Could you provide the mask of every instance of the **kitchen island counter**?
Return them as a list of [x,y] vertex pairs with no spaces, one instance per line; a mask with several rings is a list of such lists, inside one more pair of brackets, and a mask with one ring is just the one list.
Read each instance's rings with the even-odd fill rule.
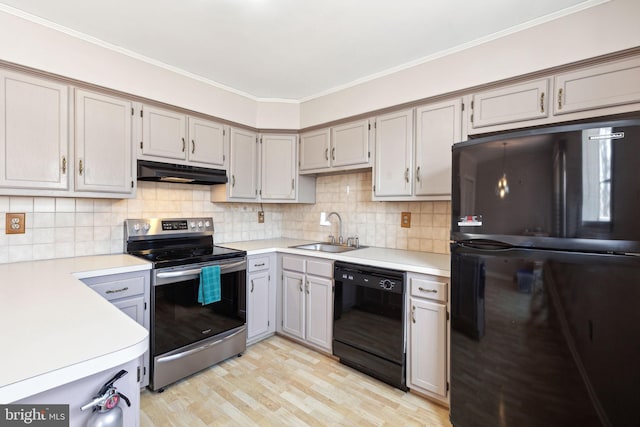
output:
[[77,380],[136,359],[148,349],[148,331],[78,279],[111,274],[149,270],[152,264],[129,255],[104,255],[2,264],[0,268],[0,321],[3,326],[0,338],[3,343],[2,364],[0,371],[0,404],[10,403]]

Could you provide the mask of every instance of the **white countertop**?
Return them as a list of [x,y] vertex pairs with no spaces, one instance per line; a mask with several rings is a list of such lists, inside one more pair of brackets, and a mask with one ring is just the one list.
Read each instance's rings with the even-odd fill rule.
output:
[[79,257],[40,261],[0,264],[0,317],[2,350],[0,354],[0,404],[9,403],[76,380],[132,360],[143,354],[148,348],[148,331],[83,283],[79,279],[104,275],[147,270],[151,269],[151,263],[125,254],[115,255]]
[[441,276],[442,277],[450,277],[450,255],[374,247],[368,247],[337,254],[293,248],[291,247],[315,242],[313,241],[281,238],[273,239],[233,242],[220,243],[221,246],[247,251],[248,255],[253,255],[277,251],[285,253],[317,257],[393,269],[404,271]]

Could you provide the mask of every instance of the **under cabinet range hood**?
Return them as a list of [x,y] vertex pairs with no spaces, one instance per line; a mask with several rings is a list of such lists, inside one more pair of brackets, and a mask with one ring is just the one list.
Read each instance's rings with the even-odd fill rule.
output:
[[137,179],[143,181],[152,181],[191,184],[210,185],[227,183],[226,171],[222,169],[213,169],[184,165],[157,162],[142,160],[137,160]]

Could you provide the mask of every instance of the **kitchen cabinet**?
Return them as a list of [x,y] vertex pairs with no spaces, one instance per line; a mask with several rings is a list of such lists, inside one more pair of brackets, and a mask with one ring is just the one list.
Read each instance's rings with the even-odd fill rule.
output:
[[377,117],[376,124],[375,149],[376,155],[374,170],[374,197],[403,196],[411,196],[413,189],[412,185],[411,172],[413,160],[414,128],[414,109],[409,109],[390,113]]
[[407,281],[409,285],[408,312],[409,320],[408,358],[408,365],[407,383],[408,387],[444,403],[448,405],[448,356],[449,352],[448,335],[449,326],[448,315],[448,284],[446,279],[438,277],[414,273],[407,273]]
[[449,199],[451,192],[451,148],[453,144],[461,141],[462,135],[462,100],[458,98],[452,100],[421,106],[416,109],[415,163],[413,168],[414,196],[425,196],[421,199]]
[[275,333],[275,326],[276,294],[272,279],[275,267],[275,255],[261,255],[259,256],[250,256],[247,260],[247,343],[252,344]]
[[305,133],[300,136],[300,173],[318,173],[339,171],[371,167],[372,155],[371,157],[370,137],[373,119],[365,119]]
[[549,116],[549,77],[536,80],[472,94],[470,120],[471,128],[475,129],[500,124],[522,122],[529,120],[545,118]]
[[69,180],[68,176],[70,168],[68,124],[68,97],[69,87],[63,84],[23,74],[0,70],[2,81],[0,85],[0,150],[3,154],[0,160],[0,187],[9,191],[2,190],[2,194],[26,195],[25,190],[69,190]]
[[142,105],[142,140],[139,147],[138,157],[142,159],[204,167],[219,168],[226,168],[225,140],[226,132],[225,126],[216,122],[186,115],[182,113],[155,107],[148,105]]
[[[148,270],[136,272],[115,274],[93,277],[82,279],[83,282],[130,317],[148,330],[150,326],[149,304],[150,292],[150,278]],[[141,357],[138,372],[140,387],[146,387],[149,382],[149,352],[147,351]],[[109,325],[105,325],[105,330],[109,330]],[[109,333],[117,333],[117,331],[112,331]]]
[[373,200],[383,201],[420,200],[449,200],[451,192],[451,146],[462,139],[462,99],[456,98],[378,117],[376,125],[376,149],[374,173],[374,187]]
[[595,66],[559,74],[555,76],[555,91],[554,114],[560,115],[574,112],[604,108],[640,102],[640,57],[626,60]]
[[130,195],[134,192],[134,181],[135,172],[132,157],[132,118],[133,112],[132,103],[126,100],[78,89],[75,90],[75,137],[76,141],[75,166],[75,185],[76,191],[89,192],[104,192],[117,194]]
[[231,128],[230,133],[230,167],[228,173],[229,183],[225,186],[213,186],[211,190],[211,202],[240,201],[249,202],[282,203],[315,203],[315,177],[298,175],[297,150],[297,136],[288,134],[264,134],[260,135],[243,129]]
[[333,299],[333,261],[323,260],[311,257],[305,257],[282,255],[282,319],[281,332],[325,352],[332,353]]

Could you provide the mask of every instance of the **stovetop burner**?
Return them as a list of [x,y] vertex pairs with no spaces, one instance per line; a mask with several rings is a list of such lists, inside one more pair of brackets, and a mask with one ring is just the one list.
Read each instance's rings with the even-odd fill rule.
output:
[[245,256],[246,252],[213,245],[213,223],[212,218],[173,218],[171,219],[129,219],[125,221],[125,249],[126,253],[146,259],[154,263],[154,268],[160,268],[214,261],[231,258]]

